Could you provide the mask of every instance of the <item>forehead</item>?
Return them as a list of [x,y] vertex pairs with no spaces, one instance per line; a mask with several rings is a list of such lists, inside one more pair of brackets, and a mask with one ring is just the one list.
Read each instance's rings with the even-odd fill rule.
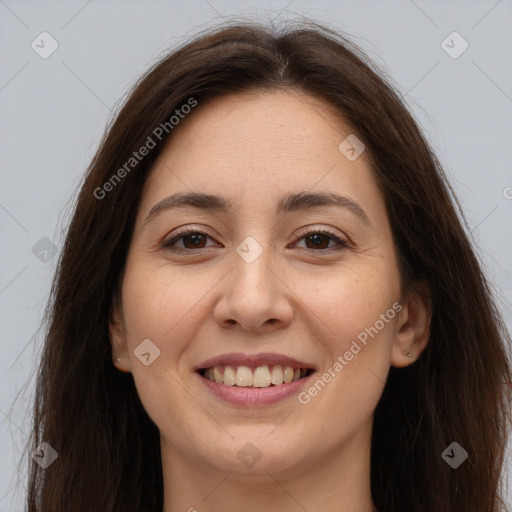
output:
[[205,155],[221,157],[223,161],[237,161],[240,157],[246,162],[257,157],[258,163],[277,159],[284,160],[310,158],[325,160],[325,148],[339,145],[338,139],[350,131],[334,113],[332,108],[319,100],[299,91],[275,92],[252,91],[239,94],[233,94],[215,99],[197,107],[168,143],[164,153],[179,157],[194,147],[194,154],[188,154],[186,159],[193,161]]
[[382,201],[369,167],[369,155],[364,153],[354,161],[348,160],[339,150],[340,143],[353,132],[351,128],[323,101],[298,91],[274,92],[253,91],[248,93],[227,95],[199,105],[179,125],[156,162],[144,188],[142,206],[147,212],[153,203],[176,191],[219,193],[236,200],[243,191],[244,198],[259,204],[290,191],[327,190]]

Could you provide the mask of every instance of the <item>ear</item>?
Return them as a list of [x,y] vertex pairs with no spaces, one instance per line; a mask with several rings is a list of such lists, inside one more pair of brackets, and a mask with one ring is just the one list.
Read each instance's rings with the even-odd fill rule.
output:
[[423,282],[418,282],[409,289],[402,303],[402,310],[398,313],[397,333],[395,341],[392,348],[391,359],[391,365],[397,367],[405,367],[415,362],[426,347],[430,336],[430,329],[432,310],[430,295],[430,289],[427,283]]
[[109,318],[109,337],[112,350],[113,364],[120,370],[124,372],[130,372],[130,359],[128,355],[128,348],[126,332],[122,310],[122,306],[117,293],[115,293],[113,299],[111,312]]

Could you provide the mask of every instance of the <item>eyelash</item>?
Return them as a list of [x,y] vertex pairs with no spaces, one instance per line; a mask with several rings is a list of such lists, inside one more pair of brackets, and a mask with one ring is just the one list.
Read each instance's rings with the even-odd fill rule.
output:
[[[173,247],[173,244],[188,235],[193,234],[203,235],[212,239],[214,238],[207,233],[193,228],[186,228],[186,229],[177,234],[167,241],[163,242],[162,247],[176,253],[180,253],[197,252],[208,248],[204,247],[198,249],[180,248]],[[339,237],[327,229],[324,228],[320,229],[313,229],[302,234],[298,240],[314,235],[326,235],[340,245],[336,248],[318,249],[305,248],[310,251],[331,252],[337,252],[346,249],[350,246],[348,242],[339,238]]]

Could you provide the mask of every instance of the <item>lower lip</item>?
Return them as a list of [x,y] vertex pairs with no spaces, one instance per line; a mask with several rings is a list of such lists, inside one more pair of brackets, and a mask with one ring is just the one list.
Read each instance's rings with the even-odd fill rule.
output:
[[221,399],[237,406],[245,406],[252,407],[269,405],[277,402],[296,394],[306,383],[314,373],[296,381],[266,388],[255,388],[231,386],[214,382],[198,374],[199,377],[208,390]]

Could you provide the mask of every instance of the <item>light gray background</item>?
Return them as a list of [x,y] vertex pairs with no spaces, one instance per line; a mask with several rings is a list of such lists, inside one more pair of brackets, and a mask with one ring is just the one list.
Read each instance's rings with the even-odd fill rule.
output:
[[[1,187],[0,192],[1,259],[0,272],[1,335],[0,382],[0,511],[24,511],[23,500],[26,489],[25,468],[17,469],[29,428],[35,363],[40,353],[41,337],[37,332],[48,296],[57,256],[44,263],[31,250],[42,237],[50,238],[59,250],[63,241],[63,231],[69,219],[69,202],[95,150],[114,106],[141,73],[171,46],[211,24],[236,15],[256,15],[261,19],[286,19],[302,15],[330,23],[332,27],[345,31],[389,73],[431,141],[460,199],[481,256],[498,295],[507,324],[512,328],[512,238],[512,99],[512,2],[508,0],[450,2],[417,0],[385,1],[342,1],[326,0],[281,2],[245,0],[138,1],[37,2],[0,0],[0,134]],[[57,40],[59,48],[45,61],[30,47],[33,40],[45,30]],[[440,43],[455,30],[469,43],[469,48],[457,59],[450,58]],[[510,467],[512,457],[509,449],[507,458]]]

